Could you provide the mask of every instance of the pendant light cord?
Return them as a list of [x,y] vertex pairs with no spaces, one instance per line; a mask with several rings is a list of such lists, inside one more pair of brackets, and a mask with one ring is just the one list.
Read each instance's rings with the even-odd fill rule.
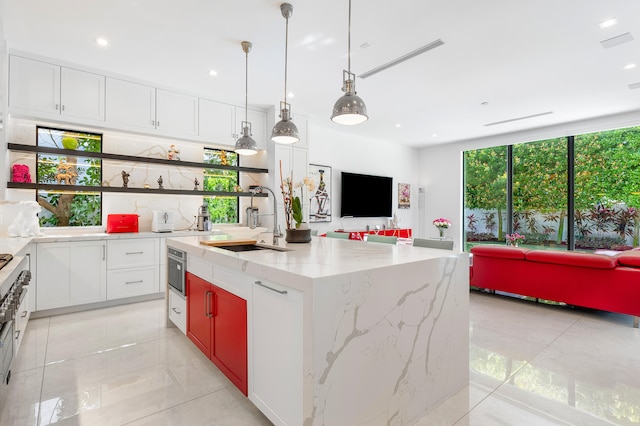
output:
[[245,53],[246,59],[245,64],[245,125],[248,121],[248,51],[246,51]]
[[288,16],[286,19],[286,25],[285,46],[285,69],[284,94],[284,98],[285,108],[286,108],[287,86],[287,80],[288,58]]
[[351,73],[350,66],[351,54],[350,56],[351,37],[351,0],[349,0],[349,4],[348,25],[348,71],[350,75]]

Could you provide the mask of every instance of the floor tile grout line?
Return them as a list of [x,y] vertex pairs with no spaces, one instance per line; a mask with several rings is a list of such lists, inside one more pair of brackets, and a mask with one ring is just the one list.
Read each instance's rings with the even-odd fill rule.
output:
[[42,375],[40,385],[40,389],[38,401],[38,407],[36,424],[40,426],[41,420],[42,396],[43,392],[45,372],[46,366],[46,360],[49,342],[50,331],[51,323],[51,319],[49,316],[47,323],[47,336],[45,346],[44,356],[42,370]]
[[132,420],[122,424],[121,426],[124,426],[132,424],[136,422],[142,421],[143,419],[151,417],[167,411],[172,410],[179,406],[187,404],[202,398],[215,394],[228,388],[231,384],[222,387],[211,392],[206,393],[181,402],[164,408],[158,411],[143,416]]

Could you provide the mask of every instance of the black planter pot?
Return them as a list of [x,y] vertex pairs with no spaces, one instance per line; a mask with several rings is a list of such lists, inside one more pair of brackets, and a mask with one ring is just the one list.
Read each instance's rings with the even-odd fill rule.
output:
[[311,229],[286,229],[285,241],[289,243],[307,243],[311,241]]

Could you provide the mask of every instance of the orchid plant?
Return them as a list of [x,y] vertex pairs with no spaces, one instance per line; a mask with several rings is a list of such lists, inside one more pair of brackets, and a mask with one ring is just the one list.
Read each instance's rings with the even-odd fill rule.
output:
[[[297,229],[304,220],[304,218],[301,197],[304,197],[304,189],[306,188],[309,194],[315,190],[315,182],[311,179],[305,176],[301,182],[294,183],[291,177],[283,178],[282,169],[282,162],[280,162],[280,172],[281,184],[280,186],[284,202],[285,220],[287,229]],[[300,188],[300,196],[295,195],[295,190]],[[291,225],[295,222],[295,226]]]

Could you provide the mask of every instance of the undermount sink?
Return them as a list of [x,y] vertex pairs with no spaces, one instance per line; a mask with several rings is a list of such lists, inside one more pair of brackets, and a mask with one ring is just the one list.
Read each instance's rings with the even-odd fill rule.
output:
[[238,252],[250,251],[259,250],[268,250],[270,249],[264,247],[258,246],[254,244],[242,244],[240,245],[217,246],[219,248],[231,251]]
[[237,244],[235,245],[226,245],[216,246],[219,248],[235,252],[240,252],[260,250],[264,250],[277,251],[281,252],[290,251],[290,249],[280,247],[259,245],[253,244]]

